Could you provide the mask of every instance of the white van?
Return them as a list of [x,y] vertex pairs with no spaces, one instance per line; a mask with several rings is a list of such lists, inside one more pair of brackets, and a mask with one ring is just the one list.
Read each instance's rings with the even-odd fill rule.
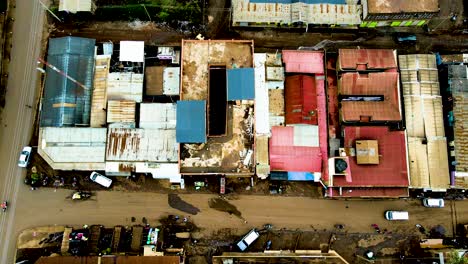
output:
[[386,211],[385,214],[385,218],[388,220],[409,220],[409,216],[408,212],[404,211]]
[[108,188],[111,186],[112,182],[112,180],[108,178],[103,175],[96,172],[92,172],[90,176],[90,178],[92,181],[97,183],[107,188]]
[[260,234],[254,229],[253,229],[243,237],[237,244],[238,248],[242,251],[243,251],[248,248],[251,244],[259,238]]
[[440,198],[424,198],[423,200],[423,204],[425,207],[429,207],[442,208],[444,207],[444,200]]

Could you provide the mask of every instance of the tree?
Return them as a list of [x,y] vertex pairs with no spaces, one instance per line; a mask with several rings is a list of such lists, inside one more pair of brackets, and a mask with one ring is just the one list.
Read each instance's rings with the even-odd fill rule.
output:
[[468,257],[466,256],[467,254],[465,251],[464,254],[460,254],[459,251],[453,250],[452,252],[448,253],[448,258],[446,262],[444,263],[451,264],[468,264]]

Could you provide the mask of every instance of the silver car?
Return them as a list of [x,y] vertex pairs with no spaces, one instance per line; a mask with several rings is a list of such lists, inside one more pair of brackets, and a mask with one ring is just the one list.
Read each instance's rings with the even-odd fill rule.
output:
[[423,204],[425,207],[429,207],[442,208],[444,207],[444,200],[440,198],[424,198],[423,200]]

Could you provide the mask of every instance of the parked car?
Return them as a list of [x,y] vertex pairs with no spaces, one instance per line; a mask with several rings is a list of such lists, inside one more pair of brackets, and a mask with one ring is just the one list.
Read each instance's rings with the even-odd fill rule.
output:
[[417,40],[417,39],[416,35],[412,34],[411,34],[398,33],[394,35],[395,42],[399,44],[415,44]]
[[245,251],[252,243],[258,239],[260,235],[256,230],[257,229],[253,229],[247,233],[237,244],[237,246],[241,251]]
[[386,211],[385,214],[385,218],[388,220],[409,220],[409,215],[407,211]]
[[29,163],[32,150],[32,147],[28,146],[24,146],[22,150],[19,157],[18,164],[19,167],[27,167]]
[[96,172],[92,172],[90,176],[90,180],[99,184],[107,188],[108,188],[111,186],[112,182],[112,180],[105,176],[101,174]]
[[429,207],[442,208],[444,207],[444,200],[440,198],[424,198],[423,200],[423,204],[425,207]]

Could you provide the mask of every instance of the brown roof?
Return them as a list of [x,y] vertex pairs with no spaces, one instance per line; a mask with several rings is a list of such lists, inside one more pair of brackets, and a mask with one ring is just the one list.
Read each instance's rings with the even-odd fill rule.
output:
[[367,0],[368,12],[372,14],[386,13],[400,13],[423,12],[438,12],[439,10],[438,0]]
[[352,70],[350,71],[360,70],[360,71],[381,69],[383,70],[392,69],[396,69],[397,67],[396,57],[394,51],[389,49],[339,49],[339,70]]
[[[100,263],[103,264],[179,264],[180,260],[178,256],[103,256]],[[35,262],[35,264],[98,264],[99,257],[95,256],[91,257],[58,256],[56,257],[42,257]]]
[[158,95],[162,95],[163,93],[163,72],[165,67],[163,66],[153,66],[149,67],[146,67],[145,71],[146,83],[146,94],[151,96]]
[[338,82],[340,95],[365,96],[383,96],[383,101],[341,101],[341,115],[343,121],[356,122],[367,120],[371,122],[374,121],[397,121],[401,120],[399,93],[398,90],[398,73],[394,72],[381,72],[377,73],[362,74],[356,73],[343,73]]

